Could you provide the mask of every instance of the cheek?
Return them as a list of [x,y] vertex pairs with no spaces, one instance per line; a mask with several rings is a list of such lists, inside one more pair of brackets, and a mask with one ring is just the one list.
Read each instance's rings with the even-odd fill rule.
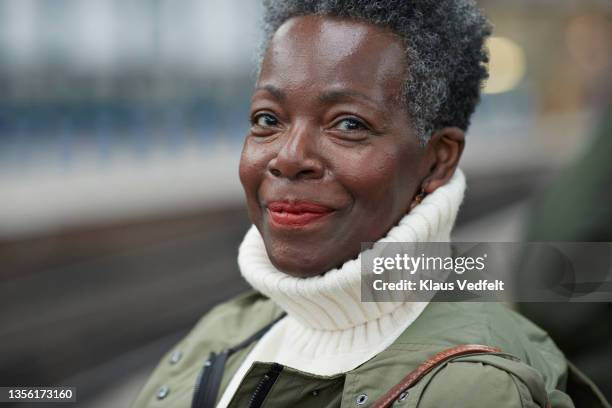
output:
[[385,213],[392,217],[398,212],[408,207],[414,185],[414,180],[418,165],[418,158],[411,151],[381,146],[377,146],[359,156],[347,161],[347,165],[339,171],[347,189],[352,192],[356,205],[367,211],[369,215]]
[[249,194],[252,189],[253,184],[256,183],[255,172],[255,168],[254,164],[250,159],[250,158],[243,153],[240,158],[239,171],[239,177],[244,190],[247,196],[247,199],[249,199]]
[[247,139],[245,142],[241,155],[239,167],[239,177],[244,190],[249,214],[251,221],[258,226],[262,216],[258,196],[258,192],[266,171],[268,159],[265,156],[265,149],[251,142]]
[[266,164],[268,160],[265,156],[265,149],[250,141],[248,136],[244,144],[240,158],[239,173],[240,180],[247,195],[247,199],[253,199],[252,195],[256,192],[266,170]]

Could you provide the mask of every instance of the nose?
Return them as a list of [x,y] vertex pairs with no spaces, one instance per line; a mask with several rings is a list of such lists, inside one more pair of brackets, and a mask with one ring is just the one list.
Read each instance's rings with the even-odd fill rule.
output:
[[310,129],[307,124],[292,127],[286,136],[284,143],[276,156],[268,164],[268,171],[275,177],[283,177],[291,180],[306,179],[315,179],[322,178],[324,173],[324,167],[319,157],[317,150],[317,146],[316,133]]

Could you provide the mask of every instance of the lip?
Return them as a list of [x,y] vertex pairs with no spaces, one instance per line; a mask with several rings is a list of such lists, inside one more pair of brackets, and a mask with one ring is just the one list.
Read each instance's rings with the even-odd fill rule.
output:
[[321,204],[307,201],[274,201],[267,204],[267,209],[272,223],[277,226],[284,227],[303,227],[320,220],[333,213],[334,209]]

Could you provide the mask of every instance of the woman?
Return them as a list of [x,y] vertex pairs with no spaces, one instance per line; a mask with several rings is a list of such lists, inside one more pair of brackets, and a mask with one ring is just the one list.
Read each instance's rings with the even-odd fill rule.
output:
[[[361,303],[360,298],[360,243],[377,241],[402,242],[447,241],[464,193],[465,178],[457,166],[464,147],[464,137],[486,73],[483,44],[491,29],[472,0],[384,1],[311,1],[265,1],[267,39],[251,106],[251,129],[245,140],[240,166],[240,178],[245,190],[252,226],[240,247],[238,261],[242,275],[256,290],[214,308],[161,362],[136,401],[133,407],[344,407],[363,406],[474,407],[571,407],[572,401],[563,391],[568,368],[563,356],[544,332],[499,304],[402,302],[388,303]],[[428,360],[429,371],[423,367],[410,378],[404,378]]]

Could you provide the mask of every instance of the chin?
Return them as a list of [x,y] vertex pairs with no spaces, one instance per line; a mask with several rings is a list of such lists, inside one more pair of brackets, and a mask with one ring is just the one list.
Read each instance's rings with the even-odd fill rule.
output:
[[300,262],[300,260],[294,259],[283,259],[285,258],[277,259],[271,256],[271,260],[274,266],[280,271],[294,277],[301,278],[307,278],[323,274],[329,269],[316,264],[310,264],[306,262]]
[[301,278],[307,278],[321,275],[333,269],[340,268],[346,261],[357,258],[359,254],[361,246],[349,249],[342,246],[334,245],[334,242],[306,242],[302,241],[298,243],[290,241],[286,239],[275,239],[268,236],[264,236],[264,240],[266,251],[271,262],[278,270],[291,276]]
[[279,248],[276,249],[272,248],[268,249],[268,254],[271,262],[278,270],[291,276],[301,278],[306,278],[324,274],[333,267],[325,264],[316,259],[308,258],[304,257],[304,254],[311,251],[298,250],[294,251],[286,247],[281,249]]

